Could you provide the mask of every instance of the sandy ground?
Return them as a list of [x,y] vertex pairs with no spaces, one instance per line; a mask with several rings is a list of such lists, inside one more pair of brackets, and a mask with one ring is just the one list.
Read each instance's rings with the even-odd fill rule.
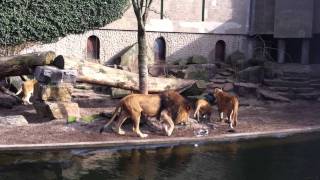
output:
[[[15,115],[23,115],[28,121],[30,125],[22,126],[0,126],[0,144],[20,144],[43,143],[89,142],[96,141],[105,141],[129,139],[139,139],[136,135],[132,133],[130,120],[125,126],[127,134],[122,136],[116,134],[110,130],[101,134],[98,132],[108,118],[97,120],[89,124],[79,122],[68,124],[63,119],[57,120],[51,120],[43,118],[37,115],[32,105],[18,105],[11,109],[0,108],[0,116]],[[246,105],[240,106],[239,117],[238,116],[239,124],[236,128],[236,133],[251,132],[259,132],[284,129],[297,128],[320,125],[320,117],[319,113],[320,107],[320,102],[310,101],[311,102],[301,101],[297,101],[289,103],[262,102],[250,101],[241,98],[240,103]],[[75,100],[81,108],[81,115],[89,115],[103,112],[105,113],[112,112],[118,100],[109,98],[108,96],[96,94],[90,91],[83,93],[75,93],[76,97]],[[198,129],[188,126],[177,126],[171,137],[164,136],[163,131],[145,124],[141,128],[144,133],[148,133],[150,138],[192,137],[194,137]],[[209,127],[209,136],[214,136],[228,133],[228,124],[215,122],[213,129],[210,122]],[[197,127],[209,125],[204,123],[196,126]],[[218,117],[217,111],[214,111],[214,116]]]

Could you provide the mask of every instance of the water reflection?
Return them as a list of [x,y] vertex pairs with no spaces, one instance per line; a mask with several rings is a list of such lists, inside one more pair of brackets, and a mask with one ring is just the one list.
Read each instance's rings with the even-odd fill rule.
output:
[[191,145],[145,149],[119,150],[107,149],[59,151],[43,152],[5,153],[0,154],[0,180],[21,180],[66,179],[70,180],[77,179],[157,179],[225,179],[223,180],[239,179],[320,179],[320,157],[318,152],[320,151],[320,139],[318,135],[310,137],[293,137],[282,140],[271,140],[265,139],[257,141],[242,143],[224,143],[212,145],[199,145],[199,147],[195,147]]

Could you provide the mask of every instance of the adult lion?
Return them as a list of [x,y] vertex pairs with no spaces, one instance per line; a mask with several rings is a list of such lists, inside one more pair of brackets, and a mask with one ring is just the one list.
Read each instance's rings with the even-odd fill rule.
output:
[[[151,94],[147,95],[141,94],[132,94],[127,96],[120,100],[119,104],[116,108],[110,121],[100,129],[101,133],[108,125],[114,121],[118,115],[118,120],[115,126],[114,131],[121,135],[125,134],[125,132],[121,127],[125,120],[130,117],[134,123],[133,130],[139,137],[144,138],[148,136],[148,135],[141,132],[139,126],[141,115],[141,113],[149,117],[155,117],[159,118],[164,121],[164,125],[166,133],[169,137],[172,133],[174,128],[174,124],[177,124],[188,121],[190,109],[191,109],[187,102],[178,92],[172,91],[167,91],[160,94]],[[172,119],[175,119],[174,123]]]
[[229,94],[226,92],[225,92],[220,88],[215,88],[214,91],[214,96],[215,96],[218,108],[218,110],[220,117],[220,121],[224,120],[223,119],[223,114],[224,112],[227,116],[229,122],[229,126],[233,131],[233,127],[237,125],[237,119],[238,113],[239,101],[237,97]]

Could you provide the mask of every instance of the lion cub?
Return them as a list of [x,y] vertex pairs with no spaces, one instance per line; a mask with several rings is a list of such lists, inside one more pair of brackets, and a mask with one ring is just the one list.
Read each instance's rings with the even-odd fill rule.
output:
[[226,114],[229,122],[229,126],[231,130],[232,131],[233,131],[233,127],[237,125],[237,119],[238,113],[239,101],[237,97],[229,94],[226,92],[225,92],[220,88],[215,88],[214,91],[214,95],[216,99],[218,108],[218,110],[220,117],[220,122],[221,120],[222,122],[224,113]]
[[28,80],[24,81],[21,88],[16,94],[17,95],[22,94],[22,100],[25,105],[29,104],[33,104],[30,101],[30,99],[34,91],[34,86],[37,82],[37,80],[35,79],[31,79],[33,80]]

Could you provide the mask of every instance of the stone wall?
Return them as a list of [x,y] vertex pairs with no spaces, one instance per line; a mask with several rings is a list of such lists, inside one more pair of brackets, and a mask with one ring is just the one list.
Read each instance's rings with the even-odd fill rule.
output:
[[[226,56],[235,51],[239,50],[247,54],[247,36],[249,28],[250,6],[250,0],[205,0],[205,16],[204,21],[201,21],[202,13],[202,1],[196,0],[186,0],[164,1],[164,19],[160,19],[160,0],[154,0],[149,16],[146,28],[148,32],[148,44],[152,47],[157,37],[164,37],[166,44],[166,56],[168,61],[176,59],[183,58],[193,55],[201,55],[208,58],[210,62],[214,61],[214,52],[216,41],[223,40],[226,44]],[[124,14],[122,18],[111,23],[100,29],[89,31],[83,34],[77,35],[69,35],[59,40],[58,42],[49,44],[38,44],[23,50],[21,54],[30,52],[52,50],[59,54],[83,59],[86,58],[86,49],[88,37],[94,35],[98,37],[100,41],[100,63],[112,63],[124,49],[136,42],[136,18],[131,6]]]
[[[201,21],[202,17],[202,0],[184,0],[164,1],[164,8],[163,10],[164,18],[160,20],[160,0],[154,0],[149,16],[146,29],[150,31],[171,32],[203,33],[235,34],[247,34],[249,28],[250,6],[250,0],[205,0],[205,14],[204,21]],[[135,16],[132,8],[129,8],[121,19],[109,24],[104,28],[111,29],[118,29],[133,30],[137,29]]]
[[[118,57],[119,53],[136,42],[137,36],[136,31],[103,30],[93,30],[80,35],[70,35],[57,41],[59,42],[48,44],[38,44],[31,47],[27,48],[20,52],[21,54],[34,52],[51,50],[56,52],[58,54],[65,56],[83,59],[86,59],[86,50],[87,40],[92,34],[98,37],[100,41],[100,63],[112,64],[113,60]],[[240,35],[227,35],[207,34],[185,33],[155,32],[147,32],[147,39],[148,43],[152,48],[157,37],[163,37],[166,43],[166,60],[169,61],[188,57],[194,55],[201,55],[208,58],[210,62],[214,61],[214,52],[216,41],[223,40],[226,44],[226,56],[237,50],[243,51],[246,55],[247,47],[247,37]]]

